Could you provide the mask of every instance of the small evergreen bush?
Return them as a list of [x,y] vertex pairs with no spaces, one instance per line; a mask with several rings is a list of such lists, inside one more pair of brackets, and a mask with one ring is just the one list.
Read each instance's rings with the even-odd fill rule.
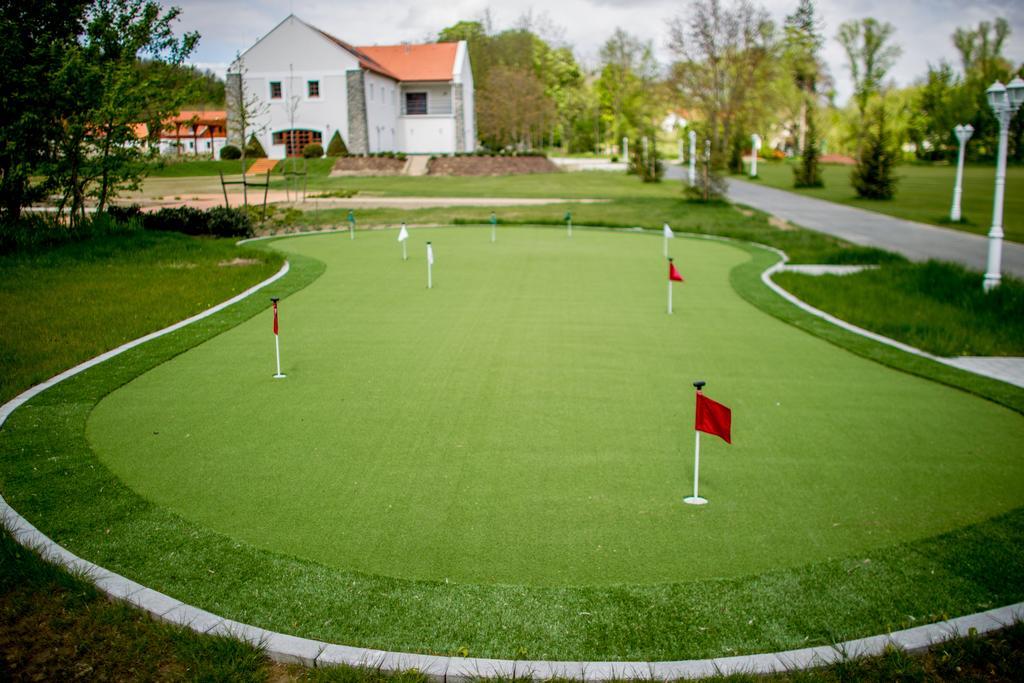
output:
[[317,159],[324,156],[324,151],[322,145],[319,143],[309,143],[302,149],[302,156],[307,159]]
[[895,193],[897,180],[894,174],[896,155],[895,149],[887,123],[887,119],[884,102],[877,107],[874,119],[866,134],[863,151],[851,175],[851,182],[858,196],[867,199],[886,200],[892,198]]
[[221,160],[236,160],[241,158],[241,152],[240,148],[234,145],[225,145],[220,149],[219,155]]
[[326,155],[330,157],[341,157],[348,156],[349,152],[346,145],[339,132],[336,130],[328,144]]
[[267,155],[263,147],[255,135],[252,135],[249,140],[246,146],[246,156],[249,158],[266,158]]
[[824,187],[824,181],[821,174],[819,159],[820,152],[813,106],[807,106],[807,126],[800,164],[793,168],[794,176],[794,188],[819,188]]

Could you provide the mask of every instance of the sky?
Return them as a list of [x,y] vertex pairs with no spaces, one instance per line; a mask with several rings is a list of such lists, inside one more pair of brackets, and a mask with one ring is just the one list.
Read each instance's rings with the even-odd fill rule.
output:
[[[348,0],[174,0],[163,4],[181,7],[183,13],[177,26],[183,31],[197,30],[202,38],[191,62],[222,74],[236,53],[245,50],[292,12],[304,20],[356,46],[431,40],[441,29],[462,20],[479,19],[489,12],[495,31],[515,26],[526,13],[534,17],[537,24],[573,47],[579,60],[588,65],[596,64],[599,47],[618,26],[652,43],[661,63],[668,64],[672,55],[668,48],[667,21],[685,11],[687,2],[679,0],[562,0],[550,3],[510,0],[497,3],[487,0],[446,0],[440,3],[421,0],[381,0],[371,3]],[[934,64],[945,58],[959,68],[959,58],[950,38],[955,29],[1002,16],[1010,22],[1012,32],[1003,54],[1016,64],[1024,62],[1024,2],[1017,0],[818,0],[816,7],[825,24],[826,43],[822,51],[835,83],[838,104],[844,104],[853,90],[842,49],[834,37],[840,23],[869,16],[895,25],[895,40],[904,50],[889,76],[898,86],[908,85],[925,74],[929,63]],[[798,0],[760,0],[779,25],[794,8]]]

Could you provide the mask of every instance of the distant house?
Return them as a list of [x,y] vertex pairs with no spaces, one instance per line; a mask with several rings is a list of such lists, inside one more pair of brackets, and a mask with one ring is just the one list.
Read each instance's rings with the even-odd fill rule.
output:
[[[186,155],[211,155],[216,159],[221,148],[226,144],[227,134],[227,115],[225,110],[182,110],[179,114],[163,122],[158,142],[158,149],[161,154]],[[149,127],[144,122],[133,126],[137,138],[145,144],[149,145]]]
[[466,42],[410,45],[355,47],[291,15],[241,55],[230,70],[227,83],[229,136],[235,144],[241,142],[235,106],[240,82],[247,98],[255,99],[257,137],[271,159],[299,155],[308,143],[317,142],[327,147],[334,132],[339,132],[351,154],[392,151],[413,154],[446,154],[475,150],[476,134],[473,81]]

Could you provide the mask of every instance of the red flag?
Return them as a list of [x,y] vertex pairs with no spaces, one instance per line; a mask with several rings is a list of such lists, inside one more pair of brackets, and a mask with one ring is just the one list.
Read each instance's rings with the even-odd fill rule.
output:
[[273,301],[273,331],[274,335],[278,335],[279,330],[278,315],[278,306],[277,301]]
[[674,265],[670,259],[669,266],[669,281],[678,281],[682,282],[685,281]]
[[695,430],[719,436],[731,445],[731,410],[727,407],[708,398],[698,391],[696,395],[696,407]]

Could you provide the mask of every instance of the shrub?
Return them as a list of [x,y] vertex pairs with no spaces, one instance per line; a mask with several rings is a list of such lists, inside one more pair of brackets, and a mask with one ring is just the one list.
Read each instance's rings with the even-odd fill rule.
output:
[[819,143],[815,121],[814,110],[813,106],[808,106],[806,115],[807,121],[807,126],[800,165],[794,167],[794,188],[808,188],[823,187],[824,183],[819,166]]
[[349,152],[346,145],[339,132],[336,130],[328,144],[326,155],[330,157],[339,157],[348,156]]
[[324,156],[324,151],[322,145],[318,143],[309,143],[302,149],[302,156],[307,159],[317,159]]
[[250,158],[266,158],[267,154],[259,141],[254,134],[252,135],[249,140],[246,146],[246,156]]
[[630,152],[630,157],[627,172],[639,176],[643,182],[660,182],[665,172],[665,166],[657,157],[656,144],[652,135],[651,140],[647,154],[644,154],[643,145],[636,145]]
[[[0,224],[0,254],[48,249],[68,243],[81,241],[107,235],[128,233],[139,228],[138,207],[130,207],[121,215],[119,207],[110,207],[118,210],[94,214],[88,214],[72,226],[56,215],[48,213],[25,213],[14,223]],[[129,216],[124,220],[119,219],[119,215]]]
[[890,199],[894,196],[897,181],[893,173],[896,156],[887,123],[884,102],[877,107],[874,119],[865,136],[865,145],[856,166],[851,175],[851,182],[858,196],[863,198],[883,200]]
[[240,148],[234,145],[224,145],[219,152],[220,159],[225,160],[236,160],[241,158],[241,152]]
[[207,235],[221,237],[245,237],[253,235],[252,219],[244,210],[224,207],[215,207],[205,211],[189,207],[178,207],[176,208],[164,208],[152,213],[144,214],[142,219],[143,227],[148,230],[179,232],[190,235]]

